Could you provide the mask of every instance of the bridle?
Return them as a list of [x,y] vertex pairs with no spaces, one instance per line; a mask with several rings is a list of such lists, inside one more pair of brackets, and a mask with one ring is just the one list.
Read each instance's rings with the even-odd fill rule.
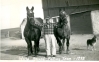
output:
[[[32,20],[30,19],[34,19],[35,18],[31,16],[31,18],[28,14],[27,17],[27,19]],[[32,22],[34,21],[30,21],[30,25]]]
[[27,15],[27,17],[30,19],[35,17],[31,17]]

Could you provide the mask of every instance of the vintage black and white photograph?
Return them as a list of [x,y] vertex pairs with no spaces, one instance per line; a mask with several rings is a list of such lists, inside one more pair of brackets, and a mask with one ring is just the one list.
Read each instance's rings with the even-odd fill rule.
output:
[[0,0],[0,43],[0,60],[27,60],[44,61],[48,60],[49,61],[99,61],[99,0]]

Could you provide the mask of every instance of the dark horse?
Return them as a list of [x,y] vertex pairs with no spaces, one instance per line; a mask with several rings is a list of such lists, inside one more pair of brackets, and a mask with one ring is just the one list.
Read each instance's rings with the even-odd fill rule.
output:
[[36,57],[39,51],[39,42],[41,34],[41,31],[39,27],[35,25],[34,12],[33,13],[34,8],[33,5],[31,9],[30,10],[27,6],[26,8],[27,14],[27,21],[24,31],[24,35],[26,43],[27,43],[28,55],[29,56],[33,54],[32,45],[32,41],[34,41],[34,53]]
[[[68,25],[67,17],[65,11],[61,9],[59,12],[59,20],[56,27],[54,29],[54,34],[56,38],[57,42],[59,46],[59,53],[61,54],[64,49],[64,45],[66,38],[67,40],[67,44],[66,42],[67,48],[66,54],[67,53],[69,53],[69,47],[70,33],[70,29]],[[61,41],[62,39],[62,43]]]

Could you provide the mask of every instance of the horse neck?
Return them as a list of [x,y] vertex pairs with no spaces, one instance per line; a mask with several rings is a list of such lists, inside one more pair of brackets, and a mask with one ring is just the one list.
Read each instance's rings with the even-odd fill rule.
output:
[[27,21],[26,26],[29,27],[32,25],[29,23],[29,18],[27,16]]

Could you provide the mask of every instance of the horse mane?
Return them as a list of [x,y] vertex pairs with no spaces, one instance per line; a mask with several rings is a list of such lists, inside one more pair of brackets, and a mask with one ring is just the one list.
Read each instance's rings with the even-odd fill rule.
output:
[[43,19],[41,18],[34,18],[35,24],[36,24],[40,26],[42,26],[43,22]]

